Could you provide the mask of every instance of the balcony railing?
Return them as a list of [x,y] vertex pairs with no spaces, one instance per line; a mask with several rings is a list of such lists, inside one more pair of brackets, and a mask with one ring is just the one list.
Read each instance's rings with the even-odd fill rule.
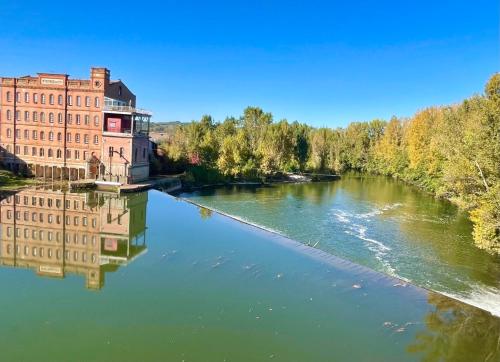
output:
[[151,112],[141,109],[130,106],[107,105],[104,105],[103,110],[103,111],[108,112],[130,113],[141,114],[151,116],[152,114]]

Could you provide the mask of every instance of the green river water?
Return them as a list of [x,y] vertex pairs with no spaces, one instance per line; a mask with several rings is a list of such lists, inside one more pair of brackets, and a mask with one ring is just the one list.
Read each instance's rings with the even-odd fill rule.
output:
[[[331,244],[322,241],[313,248],[304,244],[316,242],[312,235],[298,242],[235,220],[156,191],[120,196],[94,192],[77,194],[41,189],[28,189],[13,195],[4,196],[0,204],[0,283],[3,291],[0,300],[0,360],[10,361],[284,361],[500,361],[500,320],[487,312],[334,256],[349,257],[335,248],[335,235],[356,237],[340,229],[332,234]],[[248,219],[283,232],[295,222],[298,230],[310,222],[312,230],[322,230],[328,222],[308,218],[307,212],[292,220],[293,208],[281,207],[301,202],[305,209],[330,204],[330,219],[335,224],[340,210],[351,213],[332,203],[337,195],[355,204],[354,194],[340,188],[340,183],[321,185],[285,185],[270,189],[222,190],[195,198],[208,204],[239,205]],[[398,267],[367,246],[363,264],[384,271]],[[248,215],[273,214],[277,211],[272,226]],[[435,206],[449,220],[459,217],[451,209]],[[383,204],[408,203],[409,197],[403,200],[385,200]],[[454,232],[464,231],[471,226],[449,227]],[[376,217],[386,218],[389,225],[396,223],[382,213]],[[436,247],[435,258],[445,249]],[[399,232],[413,234],[400,225]],[[367,228],[365,236],[371,239],[371,229]]]
[[422,287],[441,292],[500,315],[500,258],[476,247],[472,239],[472,225],[465,212],[461,212],[452,204],[435,198],[405,184],[383,176],[362,176],[348,173],[340,181],[322,183],[278,184],[268,187],[233,187],[209,190],[183,195],[196,202],[281,233],[304,243],[383,273],[404,279]]

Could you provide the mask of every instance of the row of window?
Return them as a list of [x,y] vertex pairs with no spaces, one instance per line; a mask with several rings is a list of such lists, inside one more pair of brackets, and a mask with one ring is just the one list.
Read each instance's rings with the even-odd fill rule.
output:
[[[46,153],[48,158],[54,158],[54,150],[50,148],[47,149],[47,152],[45,152],[46,149],[42,147],[39,148],[35,147],[31,147],[31,153],[29,146],[23,146],[23,150],[22,154],[28,156],[30,155],[34,157],[45,157]],[[66,149],[66,159],[71,159],[80,160],[80,150],[74,150]],[[57,149],[55,153],[55,158],[60,159],[62,158],[62,149]],[[21,146],[15,145],[15,155],[21,155]],[[82,160],[87,160],[89,152],[83,150],[82,156],[83,156]],[[6,145],[6,153],[11,153],[12,149],[10,145]]]
[[[51,208],[54,206],[58,209],[62,207],[62,199],[49,197],[45,198],[43,197],[31,196],[31,206],[47,207]],[[21,195],[14,195],[6,198],[2,204],[11,204],[14,202],[15,205],[21,205]],[[84,200],[73,200],[73,210],[79,210],[81,205],[81,210],[86,210],[86,204]],[[30,206],[30,196],[24,195],[22,198],[22,204],[26,206]],[[65,200],[65,208],[69,210],[71,207],[71,200]]]
[[[16,111],[15,120],[19,121],[23,120],[27,122],[31,121],[45,123],[46,119],[46,115],[44,112],[40,112],[32,111],[34,112],[24,111],[23,114],[24,118],[21,118],[21,111]],[[62,124],[64,123],[63,113],[58,113],[56,114],[51,112],[47,115],[49,123],[55,123],[57,115],[57,123]],[[79,114],[75,114],[74,117],[76,125],[84,124],[85,125],[90,125],[90,115],[84,115],[83,117]],[[73,124],[73,114],[69,113],[68,112],[66,124]],[[13,114],[12,110],[6,110],[6,120],[12,120]],[[94,119],[94,126],[98,127],[100,122],[99,116],[95,114]]]
[[[24,228],[23,230],[24,238],[27,239],[31,238],[34,241],[46,241],[58,243],[62,242],[62,238],[61,231],[55,231],[49,230],[45,231],[41,229],[34,229]],[[90,241],[92,246],[95,246],[97,242],[97,237],[95,234],[90,237],[86,234],[66,232],[64,232],[65,237],[64,237],[66,245],[72,242],[76,245],[80,244],[85,246]],[[12,237],[13,232],[13,228],[11,226],[7,226],[7,237]],[[19,227],[16,227],[15,230],[16,238],[21,238],[21,231]]]
[[[32,93],[30,97],[30,92],[24,92],[24,103],[28,104],[31,102],[34,104],[47,104],[47,98],[46,94],[42,93],[40,94],[36,93]],[[92,103],[92,100],[90,96],[85,96],[84,98],[80,96],[75,97],[75,103],[77,107],[81,107],[83,102],[86,107],[90,107]],[[54,94],[48,94],[48,102],[51,106],[55,104],[55,98]],[[93,104],[94,102],[94,107],[99,108],[100,106],[100,97],[94,97]],[[11,91],[6,91],[6,98],[7,102],[11,102],[13,99]],[[67,103],[69,106],[73,106],[73,96],[68,94],[67,99]],[[57,104],[62,106],[64,97],[61,95],[57,95]],[[22,94],[20,92],[16,92],[16,102],[20,103]]]
[[[16,255],[21,257],[21,248],[25,257],[29,256],[36,257],[45,258],[45,248],[35,246],[31,247],[31,251],[29,245],[22,246],[18,244],[16,246]],[[80,261],[87,264],[88,259],[88,255],[86,251],[82,251],[81,254],[76,249],[73,253],[73,261],[76,262]],[[63,250],[59,248],[55,249],[54,253],[52,248],[47,248],[47,253],[46,255],[49,260],[55,257],[56,260],[60,260]],[[97,261],[97,257],[95,253],[92,253],[90,257],[90,262],[94,265]],[[66,261],[70,261],[71,253],[70,249],[63,252],[64,253]],[[11,255],[13,251],[12,245],[8,244],[6,249],[7,255]]]
[[[30,140],[30,132],[27,128],[23,131],[20,129],[16,129],[15,135],[17,139]],[[74,143],[81,143],[82,139],[84,144],[89,144],[90,140],[90,136],[87,134],[83,134],[83,138],[80,133],[74,133]],[[46,135],[45,131],[31,130],[31,137],[34,141],[39,139],[43,141],[46,139]],[[52,131],[47,132],[48,141],[55,141],[62,142],[63,136],[61,132],[57,132],[57,138],[55,139],[56,134]],[[70,143],[73,142],[73,137],[71,131],[66,134],[66,142]],[[99,143],[99,135],[93,135],[93,143],[98,146]],[[12,138],[12,129],[8,128],[6,131],[6,138]]]
[[[47,222],[49,224],[56,223],[54,224],[60,225],[62,221],[62,216],[60,215],[47,214],[46,222],[45,220],[44,213],[32,212],[30,217],[30,211],[23,211],[23,220],[27,222],[31,220],[33,222],[38,222],[43,223]],[[15,215],[12,210],[7,210],[6,217],[7,220],[11,220],[13,216],[15,216],[15,219],[19,221],[21,220],[21,211],[16,211]],[[73,216],[73,226],[80,226],[80,216]],[[65,215],[65,223],[68,227],[72,224],[70,215]],[[88,218],[85,216],[81,218],[81,226],[88,226]],[[97,225],[97,221],[96,218],[92,218],[92,226],[94,229]]]

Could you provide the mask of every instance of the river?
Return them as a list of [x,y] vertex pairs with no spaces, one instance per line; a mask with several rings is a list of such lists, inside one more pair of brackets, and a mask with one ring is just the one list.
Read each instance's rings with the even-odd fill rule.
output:
[[347,174],[340,181],[322,183],[276,184],[270,187],[230,187],[206,190],[180,195],[195,202],[259,225],[337,256],[368,267],[374,270],[406,280],[422,287],[440,292],[500,315],[500,257],[491,255],[475,246],[472,239],[472,226],[466,214],[447,201],[437,200],[413,187],[387,177]]
[[[25,190],[3,197],[0,203],[0,283],[2,290],[0,301],[0,348],[2,360],[66,361],[71,360],[116,361],[415,361],[421,360],[472,361],[499,361],[500,319],[484,311],[339,258],[330,253],[293,240],[249,225],[156,191],[121,196],[99,192],[75,193],[39,188]],[[250,210],[259,193],[273,193],[277,190],[293,190],[293,185],[269,189],[227,193],[248,200],[240,203],[241,209]],[[332,192],[312,192],[305,199],[320,205],[330,198]],[[282,200],[296,198],[287,192],[279,194]],[[340,223],[333,209],[330,220]],[[304,214],[299,224],[309,223]],[[289,220],[282,211],[280,220]],[[326,189],[339,186],[327,183]],[[368,228],[366,238],[372,237]]]

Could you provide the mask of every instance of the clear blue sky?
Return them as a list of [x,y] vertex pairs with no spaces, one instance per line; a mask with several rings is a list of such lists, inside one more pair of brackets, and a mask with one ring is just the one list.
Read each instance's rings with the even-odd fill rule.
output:
[[0,0],[0,75],[17,76],[42,72],[64,72],[76,77],[88,77],[90,66],[105,66],[111,69],[112,77],[122,79],[137,95],[139,105],[154,112],[156,121],[169,120],[188,121],[209,113],[219,120],[228,115],[238,116],[247,105],[255,105],[273,113],[276,119],[298,120],[314,125],[342,126],[351,121],[409,115],[428,105],[450,104],[476,93],[482,93],[485,81],[500,67],[499,26],[499,0],[475,0],[313,1],[236,1],[101,1],[16,1]]

